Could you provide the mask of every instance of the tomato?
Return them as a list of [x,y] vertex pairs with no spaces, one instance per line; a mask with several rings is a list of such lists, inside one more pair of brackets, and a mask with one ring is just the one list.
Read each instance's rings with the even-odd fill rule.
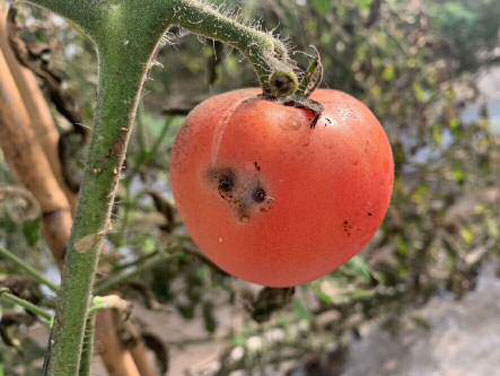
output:
[[171,177],[174,195],[180,215],[194,241],[206,256],[225,271],[244,280],[272,287],[285,287],[307,283],[333,271],[364,249],[382,223],[390,202],[394,176],[394,164],[391,148],[384,130],[370,110],[358,100],[342,92],[331,90],[316,90],[310,97],[323,104],[325,108],[314,127],[312,113],[307,110],[262,99],[257,89],[244,89],[212,97],[199,105],[188,116],[187,123],[180,131],[173,152],[171,168]]

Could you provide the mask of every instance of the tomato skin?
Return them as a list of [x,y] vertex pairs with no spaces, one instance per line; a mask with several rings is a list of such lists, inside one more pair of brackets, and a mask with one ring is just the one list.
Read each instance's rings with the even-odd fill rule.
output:
[[308,111],[260,99],[258,89],[243,89],[212,97],[195,108],[187,118],[187,123],[179,133],[172,155],[171,176],[174,195],[180,215],[194,241],[208,258],[230,274],[248,281],[272,287],[285,287],[304,284],[331,272],[362,251],[372,238],[384,219],[391,198],[394,176],[394,164],[391,148],[385,132],[373,114],[363,103],[344,93],[332,90],[316,90],[311,97],[324,105],[325,109],[314,128],[310,127],[312,119]]

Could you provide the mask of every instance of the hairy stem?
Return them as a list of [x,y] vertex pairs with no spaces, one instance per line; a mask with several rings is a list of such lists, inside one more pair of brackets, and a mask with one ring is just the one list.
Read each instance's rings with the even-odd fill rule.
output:
[[[283,43],[269,34],[242,24],[221,14],[213,8],[194,0],[168,0],[172,7],[174,20],[181,26],[200,35],[226,43],[242,52],[252,63],[265,95],[279,97],[289,96],[298,88],[297,78],[293,70],[295,65],[288,55],[286,48]],[[287,80],[282,87],[276,87],[271,77],[278,72]]]
[[[141,91],[149,61],[164,28],[163,21],[150,21],[152,15],[146,12],[139,12],[140,4],[129,5],[112,4],[102,10],[106,21],[99,24],[98,29],[92,31],[98,48],[99,68],[98,98],[93,135],[88,157],[71,241],[68,249],[61,290],[56,316],[51,359],[49,365],[49,375],[68,376],[77,375],[83,338],[97,263],[104,235],[109,228],[110,213]],[[128,25],[142,25],[143,35],[139,35],[139,28],[128,28]],[[146,15],[150,19],[143,19]]]
[[93,354],[94,350],[95,334],[96,314],[92,312],[88,315],[85,331],[85,336],[82,351],[81,359],[80,363],[79,376],[91,376],[92,364]]

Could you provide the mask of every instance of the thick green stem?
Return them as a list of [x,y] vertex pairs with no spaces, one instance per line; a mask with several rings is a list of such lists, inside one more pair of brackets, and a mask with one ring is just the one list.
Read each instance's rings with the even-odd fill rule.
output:
[[165,27],[164,21],[140,8],[140,4],[133,5],[112,4],[102,9],[104,22],[100,23],[98,29],[91,31],[98,48],[99,68],[98,98],[93,135],[88,157],[71,241],[68,248],[56,318],[49,367],[49,375],[58,376],[70,376],[77,375],[80,361],[80,356],[96,267],[103,238],[109,227],[110,213],[137,107],[146,72],[150,64],[150,58]]

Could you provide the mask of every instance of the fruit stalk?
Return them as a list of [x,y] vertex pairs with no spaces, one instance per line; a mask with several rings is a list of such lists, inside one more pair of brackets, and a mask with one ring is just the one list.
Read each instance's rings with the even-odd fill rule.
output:
[[[196,33],[225,43],[237,49],[245,55],[253,65],[265,95],[271,97],[284,97],[293,94],[297,88],[297,78],[294,72],[295,63],[288,55],[288,51],[283,43],[269,34],[239,23],[231,18],[223,15],[214,9],[197,1],[173,0],[174,19],[183,27]],[[275,83],[271,78],[278,73],[284,81],[277,88]],[[294,86],[291,90],[289,85]]]

